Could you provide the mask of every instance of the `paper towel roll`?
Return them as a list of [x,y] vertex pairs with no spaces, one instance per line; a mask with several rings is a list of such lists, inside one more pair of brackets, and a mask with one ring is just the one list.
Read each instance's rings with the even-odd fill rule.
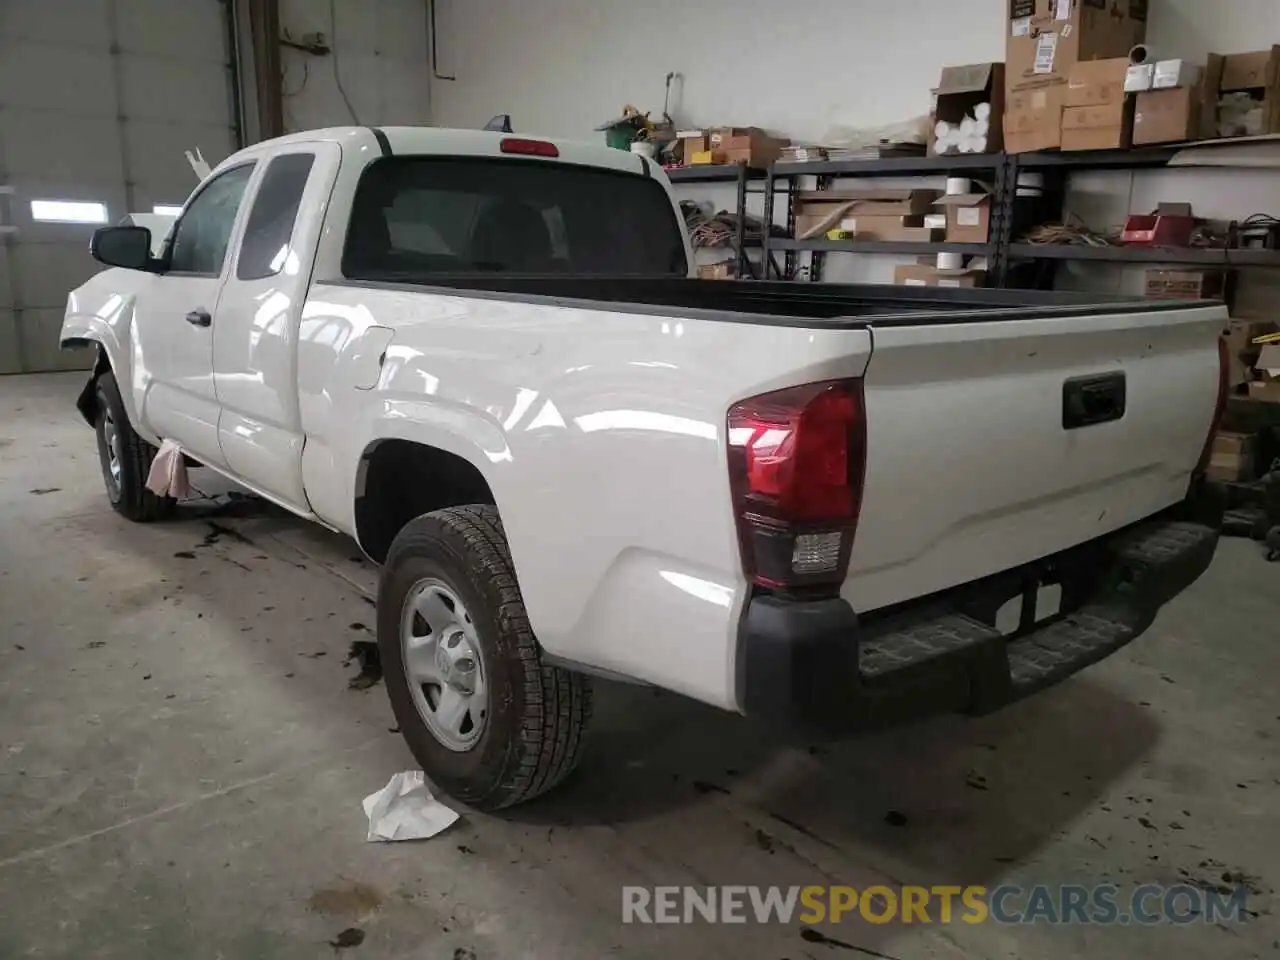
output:
[[976,126],[976,120],[972,118],[966,117],[961,122],[960,127],[960,131],[963,137],[968,138],[975,132]]
[[945,194],[949,196],[960,195],[969,193],[971,188],[971,182],[969,178],[957,177],[948,177],[946,183]]
[[938,269],[949,270],[961,269],[963,266],[963,254],[942,252],[937,255],[936,265]]
[[1150,57],[1150,52],[1148,47],[1144,44],[1137,44],[1130,49],[1129,54],[1129,59],[1131,64],[1141,64],[1146,62]]
[[939,140],[945,139],[949,134],[951,130],[951,125],[945,121],[939,121],[935,127],[935,137]]
[[984,102],[976,105],[974,109],[974,115],[977,120],[982,121],[990,120],[990,104]]

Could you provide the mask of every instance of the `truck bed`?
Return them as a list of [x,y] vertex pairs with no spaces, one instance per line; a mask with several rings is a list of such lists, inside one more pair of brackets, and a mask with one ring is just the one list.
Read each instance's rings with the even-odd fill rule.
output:
[[606,304],[617,312],[663,313],[675,309],[699,319],[809,326],[816,320],[833,321],[825,325],[852,328],[924,323],[1043,317],[1062,318],[1139,310],[1145,313],[1184,309],[1196,301],[1153,301],[1139,297],[1059,291],[909,287],[883,284],[798,284],[793,282],[709,281],[675,277],[510,276],[470,273],[463,275],[387,275],[385,279],[340,281],[357,286],[392,287],[476,297],[590,308]]

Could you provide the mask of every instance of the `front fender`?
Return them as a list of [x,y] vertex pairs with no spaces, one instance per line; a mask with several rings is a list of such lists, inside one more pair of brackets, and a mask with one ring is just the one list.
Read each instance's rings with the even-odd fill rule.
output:
[[139,422],[132,388],[132,342],[135,296],[131,293],[114,292],[111,275],[123,272],[112,270],[98,275],[69,295],[59,340],[63,348],[93,344],[100,353],[85,391],[76,405],[92,426],[96,412],[92,391],[98,377],[108,369],[113,371],[129,421],[136,426]]

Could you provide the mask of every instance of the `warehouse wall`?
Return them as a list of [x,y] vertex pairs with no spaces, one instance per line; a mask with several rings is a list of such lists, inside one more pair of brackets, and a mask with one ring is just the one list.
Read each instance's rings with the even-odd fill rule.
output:
[[[445,126],[477,127],[495,113],[511,113],[517,130],[596,139],[593,126],[618,114],[626,102],[659,114],[663,100],[663,79],[668,70],[684,74],[671,111],[679,124],[754,124],[793,138],[820,139],[832,125],[881,126],[925,113],[942,65],[1003,59],[1008,0],[799,0],[789,5],[770,0],[541,0],[436,0],[442,73],[457,76],[454,82],[436,81],[433,90],[436,122]],[[1128,209],[1149,209],[1157,199],[1191,199],[1201,216],[1237,217],[1260,210],[1279,213],[1270,174],[1199,171],[1150,174],[1107,173],[1080,179],[1078,195],[1099,228],[1117,220]],[[1280,0],[1152,0],[1148,40],[1160,55],[1203,59],[1205,52],[1238,52],[1280,43]],[[829,256],[827,278],[883,280],[891,276],[894,257]],[[1107,267],[1073,267],[1063,282],[1086,286],[1133,286],[1141,275]],[[681,187],[681,194],[731,206],[731,193],[704,187]]]
[[[627,103],[660,112],[665,73],[676,70],[684,75],[683,94],[674,113],[678,122],[754,124],[797,138],[819,138],[831,124],[882,125],[926,112],[941,65],[1003,59],[1008,0],[805,0],[784,4],[769,0],[437,0],[442,71],[459,79],[436,84],[437,121],[446,126],[477,126],[496,113],[511,113],[520,129],[555,135],[585,135]],[[1273,0],[1151,0],[1150,41],[1162,55],[1200,57],[1207,51],[1238,52],[1280,41],[1280,2]]]
[[314,56],[286,47],[282,50],[285,129],[296,130],[347,124],[426,124],[431,116],[426,0],[280,0],[280,22],[283,35],[296,39],[320,31],[333,52],[326,56]]

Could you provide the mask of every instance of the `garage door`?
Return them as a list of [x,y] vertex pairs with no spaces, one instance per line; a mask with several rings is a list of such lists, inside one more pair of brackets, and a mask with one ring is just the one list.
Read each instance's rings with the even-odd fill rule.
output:
[[88,362],[85,352],[60,353],[56,340],[67,293],[97,270],[86,249],[94,226],[118,221],[124,214],[182,202],[196,182],[182,152],[199,146],[211,164],[233,151],[236,138],[223,2],[211,0],[0,0],[0,251],[0,374],[81,367]]

